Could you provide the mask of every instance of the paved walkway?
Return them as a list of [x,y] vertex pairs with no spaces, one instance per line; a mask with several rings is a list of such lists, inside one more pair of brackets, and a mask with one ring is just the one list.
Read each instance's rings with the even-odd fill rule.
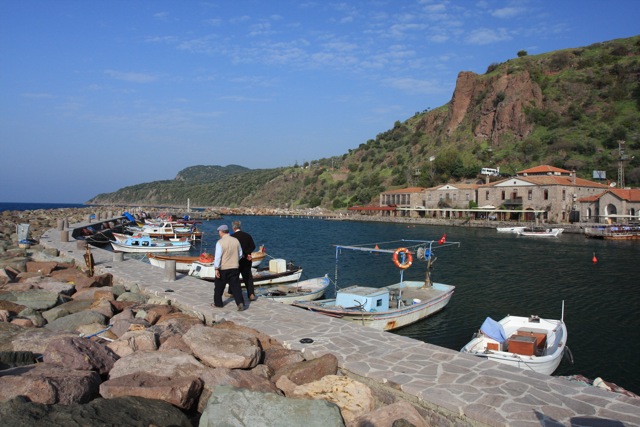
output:
[[[526,371],[467,355],[409,338],[344,321],[261,298],[251,304],[247,310],[239,313],[231,298],[223,309],[211,307],[213,288],[212,283],[178,273],[176,280],[171,282],[164,270],[133,259],[117,261],[113,252],[93,248],[96,274],[111,273],[115,282],[130,287],[137,284],[144,292],[169,298],[175,306],[198,315],[208,323],[229,320],[255,329],[272,337],[291,349],[301,350],[310,359],[330,352],[337,357],[341,369],[371,384],[378,385],[420,405],[430,413],[429,421],[432,425],[453,426],[640,426],[640,400],[580,383]],[[43,235],[40,242],[43,246],[58,248],[61,254],[75,259],[78,265],[84,265],[84,250],[79,248],[76,241],[64,242],[63,231],[52,229]],[[313,343],[301,343],[302,338],[311,338]]]

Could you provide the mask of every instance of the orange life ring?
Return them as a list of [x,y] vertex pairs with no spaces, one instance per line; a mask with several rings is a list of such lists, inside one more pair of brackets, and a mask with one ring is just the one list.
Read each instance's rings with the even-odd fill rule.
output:
[[214,261],[214,258],[212,254],[204,253],[202,253],[199,258],[199,261],[202,263],[210,263]]
[[[412,264],[413,258],[411,252],[406,248],[399,248],[394,251],[393,257],[393,261],[396,266],[401,269],[405,269],[409,268]],[[399,260],[399,254],[404,254],[404,261],[402,264]]]

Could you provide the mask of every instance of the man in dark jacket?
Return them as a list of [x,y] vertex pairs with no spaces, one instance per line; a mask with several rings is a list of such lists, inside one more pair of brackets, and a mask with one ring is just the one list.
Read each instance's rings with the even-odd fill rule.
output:
[[251,235],[241,230],[241,221],[233,221],[232,226],[233,232],[232,237],[235,237],[240,243],[243,252],[243,256],[239,261],[239,270],[247,291],[247,296],[250,301],[255,301],[254,286],[252,274],[252,252],[257,248]]

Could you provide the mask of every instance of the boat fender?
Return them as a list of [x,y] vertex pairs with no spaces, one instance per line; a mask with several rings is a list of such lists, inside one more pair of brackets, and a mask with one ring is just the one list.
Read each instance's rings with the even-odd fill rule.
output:
[[[399,248],[394,251],[393,256],[393,261],[396,266],[401,269],[407,269],[412,265],[413,257],[410,251],[406,248]],[[402,258],[403,262],[399,260],[400,254],[403,254]]]

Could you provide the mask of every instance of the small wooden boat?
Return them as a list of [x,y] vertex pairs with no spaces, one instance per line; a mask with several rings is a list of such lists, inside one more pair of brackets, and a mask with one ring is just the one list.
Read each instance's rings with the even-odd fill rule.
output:
[[462,348],[461,352],[528,370],[550,375],[557,369],[563,357],[564,351],[569,351],[567,345],[567,330],[562,316],[560,320],[543,319],[537,316],[521,317],[508,315],[498,322],[487,316],[478,333],[474,335],[473,339]]
[[191,242],[185,239],[180,241],[169,241],[152,239],[148,236],[137,237],[129,236],[129,238],[123,243],[115,241],[110,242],[114,251],[130,253],[146,253],[150,252],[157,253],[180,252],[189,251],[191,246]]
[[[356,250],[371,253],[393,253],[393,261],[401,270],[400,283],[379,287],[356,285],[336,290],[336,298],[311,301],[295,301],[292,305],[325,315],[350,321],[381,330],[393,330],[415,323],[440,311],[448,304],[454,292],[455,286],[432,282],[430,276],[430,266],[435,259],[434,250],[434,242],[438,248],[460,244],[456,242],[446,242],[444,237],[438,241],[404,240],[384,243],[386,245],[411,243],[411,246],[394,249],[386,249],[382,247],[383,243],[356,246],[336,246],[336,259],[342,250]],[[414,252],[417,260],[427,261],[427,273],[424,281],[413,281],[403,280],[403,271],[412,265]]]
[[522,230],[517,231],[518,236],[537,237],[558,237],[565,230],[562,228],[552,228],[536,227],[531,228],[526,228]]
[[[205,264],[209,264],[213,263],[214,259],[212,254],[204,253],[198,256],[174,255],[164,255],[149,253],[148,258],[151,265],[162,268],[165,268],[165,262],[171,260],[176,261],[176,271],[187,273],[196,261]],[[258,268],[262,261],[266,257],[266,253],[262,252],[254,252],[252,255],[252,268]]]
[[[271,285],[294,282],[299,280],[302,274],[302,268],[282,259],[274,259],[269,261],[270,266],[264,268],[252,269],[254,286],[260,286]],[[198,261],[194,261],[191,268],[188,272],[188,275],[200,278],[204,280],[211,281],[215,281],[215,270],[213,263],[205,264]]]
[[273,287],[262,287],[255,289],[256,296],[287,304],[291,304],[295,301],[307,301],[319,299],[324,293],[331,283],[327,275],[323,277],[315,278],[293,283],[280,285]]

